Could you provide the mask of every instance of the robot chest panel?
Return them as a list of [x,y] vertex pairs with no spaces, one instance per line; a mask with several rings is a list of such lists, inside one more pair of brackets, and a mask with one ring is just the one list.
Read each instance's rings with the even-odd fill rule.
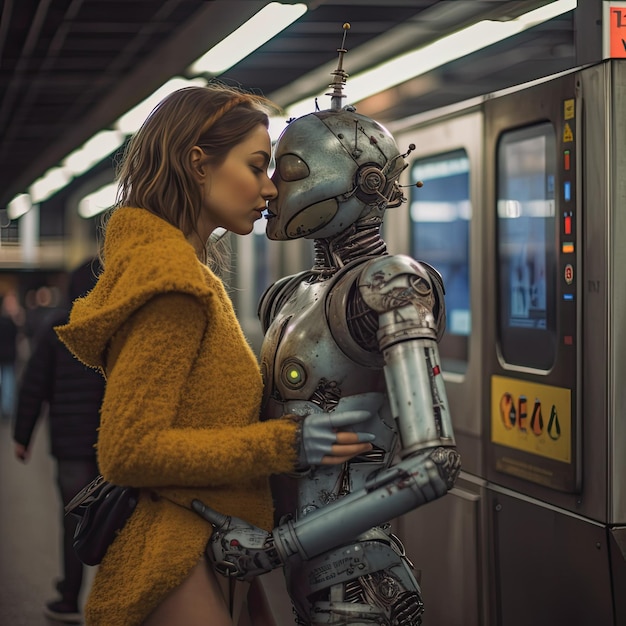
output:
[[264,345],[262,358],[271,377],[274,397],[284,400],[309,400],[321,405],[348,396],[384,388],[384,376],[381,370],[364,368],[351,361],[342,351],[334,340],[326,310],[326,292],[323,285],[302,284],[285,304],[268,330]]

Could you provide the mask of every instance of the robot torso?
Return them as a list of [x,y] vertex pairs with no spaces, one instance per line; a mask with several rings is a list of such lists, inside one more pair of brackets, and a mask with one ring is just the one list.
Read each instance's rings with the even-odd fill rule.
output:
[[320,466],[302,475],[273,478],[278,520],[286,514],[297,518],[363,486],[367,477],[372,471],[390,466],[397,446],[398,436],[390,409],[383,369],[383,360],[376,338],[378,316],[362,301],[357,284],[371,258],[363,258],[348,265],[326,280],[316,280],[312,271],[285,278],[269,288],[261,300],[259,312],[266,333],[261,354],[261,367],[265,385],[264,419],[275,419],[290,413],[304,415],[321,411],[368,409],[374,416],[359,428],[376,435],[372,451],[340,466]]

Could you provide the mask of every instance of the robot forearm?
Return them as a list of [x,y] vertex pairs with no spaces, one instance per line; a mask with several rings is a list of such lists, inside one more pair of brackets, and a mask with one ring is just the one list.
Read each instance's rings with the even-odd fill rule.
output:
[[426,503],[445,495],[453,485],[460,468],[459,456],[455,449],[441,447],[408,457],[395,466],[377,473],[368,480],[364,488],[348,495],[295,521],[290,521],[277,527],[272,532],[276,549],[282,561],[295,557],[306,560],[353,539],[371,527],[382,524]]
[[440,446],[453,447],[455,442],[444,383],[439,360],[438,346],[433,339],[421,338],[395,343],[385,350],[385,376],[391,408],[400,434],[401,445],[400,456],[405,457],[421,450]]
[[460,467],[459,456],[455,449],[439,447],[406,458],[397,465],[373,475],[362,489],[308,514],[295,522],[290,520],[274,529],[271,533],[250,525],[243,520],[219,514],[198,501],[193,502],[193,509],[214,525],[215,529],[208,546],[217,569],[223,574],[246,580],[283,565],[290,559],[307,560],[341,544],[352,540],[371,527],[379,525],[444,495],[453,485]]

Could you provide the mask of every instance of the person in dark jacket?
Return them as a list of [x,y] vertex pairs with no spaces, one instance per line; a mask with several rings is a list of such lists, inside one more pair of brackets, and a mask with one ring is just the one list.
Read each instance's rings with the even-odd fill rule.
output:
[[12,419],[14,411],[15,365],[17,354],[17,326],[5,309],[2,297],[0,295],[0,407],[1,417],[8,420]]
[[[76,359],[58,339],[53,327],[68,322],[69,308],[52,313],[39,333],[34,350],[26,365],[19,388],[13,435],[16,456],[23,462],[28,461],[35,426],[48,408],[48,413],[51,455],[56,459],[57,483],[64,506],[88,483],[98,474],[95,447],[100,418],[100,408],[104,393],[104,380],[100,373],[85,366]],[[63,577],[56,585],[61,598],[47,603],[44,612],[46,616],[63,623],[79,623],[81,619],[79,608],[79,598],[83,577],[83,565],[73,551],[73,539],[76,523],[74,517],[63,515]],[[70,301],[86,294],[95,285],[100,268],[98,260],[90,260],[73,272],[70,278],[68,296]]]

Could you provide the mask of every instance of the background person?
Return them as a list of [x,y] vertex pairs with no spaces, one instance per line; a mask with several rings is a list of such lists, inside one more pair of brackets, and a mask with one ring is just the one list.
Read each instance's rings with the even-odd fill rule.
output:
[[18,327],[12,318],[6,310],[4,303],[4,298],[0,298],[0,406],[1,418],[10,420],[13,416],[15,401],[15,369],[17,353],[17,341]]
[[[101,374],[79,362],[58,339],[54,327],[67,321],[70,307],[63,310],[55,310],[42,325],[32,353],[26,364],[20,383],[14,429],[15,453],[18,459],[28,462],[36,425],[48,408],[50,451],[56,462],[56,479],[63,506],[67,504],[78,491],[98,474],[95,446],[100,418],[99,413],[104,393],[105,382]],[[80,623],[79,596],[83,579],[83,566],[73,550],[73,537],[77,519],[62,512],[63,543],[62,548],[63,577],[55,584],[61,598],[46,603],[44,615],[61,622]],[[71,274],[68,292],[70,302],[88,292],[95,284],[100,265],[96,260],[89,260]]]

